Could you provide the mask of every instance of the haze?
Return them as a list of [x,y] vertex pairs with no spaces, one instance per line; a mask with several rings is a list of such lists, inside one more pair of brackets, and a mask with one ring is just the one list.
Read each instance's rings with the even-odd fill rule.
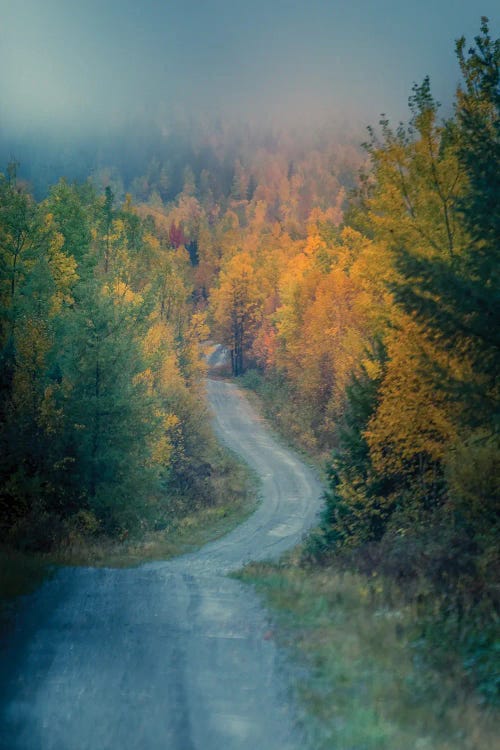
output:
[[174,122],[242,121],[261,126],[306,128],[327,122],[361,134],[364,125],[376,122],[382,111],[397,120],[406,118],[406,103],[412,84],[430,73],[435,96],[445,104],[451,101],[458,77],[453,41],[464,33],[470,42],[478,31],[481,13],[490,17],[493,34],[497,31],[494,1],[485,0],[480,8],[468,0],[422,0],[418,3],[362,0],[255,0],[247,4],[230,0],[68,0],[0,0],[2,24],[0,29],[1,155],[13,150],[24,159],[22,143],[30,143],[30,159],[50,137],[73,147],[90,139],[143,129],[143,137],[152,123],[161,129]]
[[3,3],[1,41],[1,86],[5,122],[17,126],[60,125],[102,129],[135,115],[157,116],[174,111],[192,113],[223,113],[288,120],[291,115],[297,118],[333,113],[371,118],[384,111],[400,114],[413,81],[429,73],[440,96],[452,90],[457,77],[452,41],[465,32],[471,40],[478,27],[480,13],[493,15],[494,2],[483,2],[480,9],[468,0],[424,0],[418,3],[360,0],[347,3],[336,0],[256,0],[247,4],[230,0],[109,0],[103,3],[99,0],[18,0]]

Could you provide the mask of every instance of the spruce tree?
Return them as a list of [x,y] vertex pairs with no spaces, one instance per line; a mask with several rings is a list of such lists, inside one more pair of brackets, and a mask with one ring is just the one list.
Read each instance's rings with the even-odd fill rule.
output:
[[140,375],[144,367],[139,341],[144,311],[134,303],[118,298],[107,288],[103,289],[96,280],[81,283],[75,292],[75,308],[67,313],[60,333],[61,351],[58,363],[61,374],[59,402],[64,414],[64,475],[59,479],[66,484],[68,497],[78,498],[77,504],[94,512],[107,532],[130,526],[140,511],[140,502],[153,489],[154,477],[150,465],[149,440],[157,426],[154,415],[154,404]]

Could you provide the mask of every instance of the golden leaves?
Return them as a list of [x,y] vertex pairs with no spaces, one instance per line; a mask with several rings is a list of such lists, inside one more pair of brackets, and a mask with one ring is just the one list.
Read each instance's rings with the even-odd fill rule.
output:
[[411,461],[437,462],[443,459],[447,445],[457,436],[453,413],[443,392],[437,390],[429,369],[422,366],[423,361],[438,362],[441,354],[427,338],[424,330],[410,317],[399,313],[395,318],[396,325],[387,342],[388,363],[380,391],[378,408],[371,420],[365,435],[369,445],[373,464],[376,470],[393,472],[404,471],[405,463]]

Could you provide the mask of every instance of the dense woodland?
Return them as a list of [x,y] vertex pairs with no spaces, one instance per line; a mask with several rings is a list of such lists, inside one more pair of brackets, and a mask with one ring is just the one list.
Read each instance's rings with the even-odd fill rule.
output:
[[38,205],[16,179],[16,165],[11,165],[1,180],[2,313],[1,456],[2,465],[1,514],[4,539],[23,546],[43,550],[66,541],[73,535],[99,533],[124,536],[152,517],[160,524],[167,510],[164,496],[210,502],[210,437],[204,411],[201,380],[204,372],[198,343],[208,335],[204,316],[190,306],[189,255],[183,247],[165,249],[153,232],[153,222],[142,220],[128,200],[118,209],[110,187],[99,197],[90,184],[72,186],[62,179]]
[[304,561],[319,564],[330,561],[397,579],[409,594],[420,597],[432,625],[439,620],[469,661],[470,672],[491,698],[497,689],[488,652],[498,620],[499,395],[500,109],[500,41],[491,39],[485,19],[473,50],[456,43],[462,79],[451,118],[442,119],[428,79],[412,89],[409,124],[395,127],[384,119],[370,131],[364,151],[323,139],[307,147],[282,134],[266,141],[245,140],[241,150],[220,130],[182,165],[153,156],[144,174],[122,175],[118,169],[103,169],[82,185],[59,180],[38,203],[10,165],[0,182],[1,322],[1,515],[4,540],[42,550],[74,534],[127,534],[183,496],[186,502],[211,502],[208,424],[202,418],[204,373],[199,344],[210,335],[231,351],[232,373],[259,392],[284,433],[312,454],[327,457],[328,488],[322,525],[305,546]]

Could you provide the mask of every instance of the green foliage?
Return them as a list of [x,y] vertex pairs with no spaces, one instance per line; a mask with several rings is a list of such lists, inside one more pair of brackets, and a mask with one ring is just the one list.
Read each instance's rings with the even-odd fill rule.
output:
[[16,181],[15,164],[0,179],[0,355],[3,364],[0,385],[0,532],[3,540],[20,548],[43,551],[106,534],[118,539],[154,524],[169,505],[184,514],[214,503],[212,438],[202,404],[200,339],[206,334],[203,314],[193,311],[190,301],[191,287],[183,252],[168,250],[154,234],[154,226],[140,217],[128,197],[123,206],[116,206],[113,191],[108,187],[100,197],[90,185],[70,185],[63,179],[51,189],[48,198],[39,204]]
[[96,200],[95,192],[90,184],[82,186],[75,184],[70,184],[63,178],[54,186],[50,190],[46,203],[47,211],[53,215],[56,227],[64,238],[63,251],[74,257],[78,264],[84,263],[87,255],[91,240],[91,228],[92,210]]
[[393,507],[387,500],[393,489],[391,480],[380,476],[372,469],[370,451],[365,435],[365,431],[377,405],[378,393],[386,355],[380,340],[374,346],[369,361],[378,365],[379,377],[370,377],[364,367],[358,375],[353,375],[347,390],[347,406],[339,430],[339,443],[331,458],[327,470],[328,488],[325,494],[325,507],[320,531],[312,536],[307,547],[307,555],[315,559],[335,550],[339,545],[355,546],[368,541],[380,539],[384,532]]
[[474,524],[481,533],[491,532],[492,526],[498,523],[498,509],[500,505],[500,485],[498,481],[500,474],[500,441],[497,435],[492,436],[483,430],[472,434],[462,441],[454,445],[447,458],[445,466],[446,479],[453,505],[467,521]]
[[488,423],[491,429],[498,429],[498,421],[500,396],[497,377],[500,365],[500,75],[500,40],[492,41],[489,35],[487,20],[482,19],[481,34],[476,39],[476,47],[465,53],[465,39],[458,40],[457,51],[465,85],[458,92],[455,120],[449,128],[458,144],[457,151],[460,164],[467,181],[467,186],[456,206],[456,212],[463,222],[469,238],[464,250],[449,262],[444,258],[420,258],[410,247],[400,251],[398,265],[402,278],[394,287],[397,300],[407,310],[416,314],[443,347],[451,352],[460,351],[465,360],[470,363],[470,369],[459,377],[452,371],[443,367],[435,367],[437,386],[445,387],[453,398],[461,403],[464,422],[477,427]]
[[[500,235],[499,187],[500,177],[498,167],[500,160],[500,39],[492,40],[489,32],[488,19],[482,17],[481,32],[475,39],[476,46],[465,53],[465,39],[461,38],[457,43],[457,54],[463,78],[463,84],[458,93],[456,114],[460,143],[459,154],[469,180],[469,190],[461,206],[467,226],[481,261],[489,268],[491,263],[488,257]],[[487,247],[481,249],[481,239]]]
[[73,308],[61,319],[58,340],[59,353],[54,362],[61,380],[55,396],[55,407],[62,413],[61,456],[58,462],[63,468],[56,484],[65,487],[75,506],[82,505],[94,512],[107,532],[115,531],[121,525],[130,526],[129,513],[139,513],[141,501],[152,491],[152,472],[148,469],[149,437],[157,429],[152,400],[148,394],[146,384],[138,378],[144,367],[137,337],[145,326],[145,313],[141,307],[102,292],[98,284],[91,282],[77,286]]
[[480,633],[469,645],[471,659],[462,668],[457,653],[449,653],[450,633],[436,629],[423,637],[418,600],[409,602],[403,587],[379,575],[365,575],[340,570],[338,565],[323,567],[297,566],[292,559],[283,564],[250,564],[237,576],[255,585],[273,611],[273,638],[287,647],[298,663],[294,682],[298,703],[303,707],[302,724],[306,745],[316,749],[351,748],[358,750],[400,750],[410,748],[441,750],[487,750],[496,743],[496,717],[491,707],[481,705],[470,688],[468,676],[479,665],[492,676],[495,663],[488,634],[483,638]]
[[17,186],[16,177],[16,164],[10,164],[7,171],[7,175],[0,175],[0,298],[2,310],[1,323],[1,342],[4,346],[12,330],[12,307],[19,284],[25,276],[27,265],[32,257],[38,233],[37,213],[36,206],[30,196],[23,190]]

